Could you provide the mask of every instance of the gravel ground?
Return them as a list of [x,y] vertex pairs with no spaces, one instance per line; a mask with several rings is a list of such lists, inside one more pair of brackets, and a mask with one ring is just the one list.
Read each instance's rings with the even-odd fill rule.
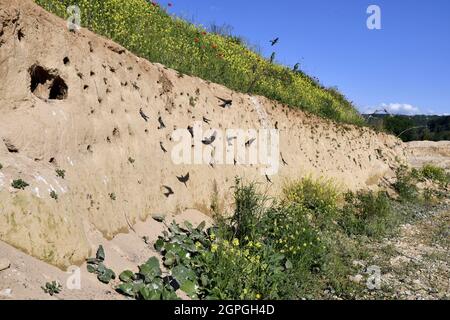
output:
[[383,240],[370,242],[367,246],[371,258],[366,261],[353,261],[354,266],[359,267],[360,272],[351,277],[352,280],[370,288],[364,289],[357,299],[390,299],[413,300],[427,300],[450,299],[450,253],[449,249],[450,239],[450,207],[448,203],[429,209],[418,209],[413,212],[412,222],[401,226],[397,235]]

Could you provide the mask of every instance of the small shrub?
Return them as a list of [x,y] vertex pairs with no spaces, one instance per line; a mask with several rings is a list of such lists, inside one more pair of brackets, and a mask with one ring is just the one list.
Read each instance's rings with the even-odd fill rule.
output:
[[298,296],[300,288],[306,290],[306,277],[321,272],[325,248],[317,231],[307,219],[309,208],[296,204],[285,206],[269,202],[265,195],[259,193],[254,183],[245,185],[237,179],[234,191],[235,203],[236,207],[231,218],[220,219],[217,226],[204,231],[204,223],[195,228],[187,221],[183,227],[173,222],[168,231],[155,244],[155,249],[162,254],[164,264],[171,272],[171,276],[181,284],[181,290],[187,293],[190,297],[202,299],[280,299]]
[[340,195],[336,187],[331,180],[315,180],[311,178],[305,178],[301,180],[289,183],[284,187],[283,192],[284,197],[283,201],[286,205],[295,204],[302,206],[309,210],[318,225],[326,225],[333,217],[335,215]]
[[54,200],[58,200],[58,195],[53,189],[50,193],[50,197],[54,199]]
[[3,166],[0,162],[0,171],[3,167]]
[[427,164],[420,171],[422,176],[426,179],[428,179],[438,183],[448,184],[450,181],[450,175],[446,173],[446,171],[442,168],[435,166],[431,164]]
[[110,193],[109,196],[111,200],[115,201],[117,198],[115,193]]
[[91,258],[87,259],[87,269],[89,273],[93,273],[97,275],[98,280],[103,283],[108,284],[117,277],[114,271],[108,268],[104,265],[105,255],[104,247],[100,245],[96,253],[95,258]]
[[231,223],[234,229],[234,237],[235,237],[242,241],[246,236],[253,240],[255,228],[258,224],[264,211],[265,202],[268,200],[263,196],[257,193],[255,184],[243,185],[241,180],[237,179],[234,191],[235,207],[235,211],[231,219]]
[[56,172],[55,170],[57,177],[60,177],[61,179],[65,179],[65,175],[66,171],[62,169],[56,169]]
[[366,235],[372,237],[384,236],[395,224],[393,220],[394,216],[389,198],[385,192],[380,192],[376,193],[372,192],[359,192],[356,194],[350,192],[345,195],[345,200],[346,202],[343,208],[340,220],[340,224],[349,235]]
[[417,201],[419,197],[419,193],[416,185],[417,179],[408,170],[406,166],[401,166],[396,173],[397,177],[397,181],[392,185],[399,195],[401,200],[406,201]]
[[23,190],[27,187],[29,186],[29,184],[23,180],[21,179],[17,179],[19,180],[14,180],[11,185],[12,187],[16,189]]

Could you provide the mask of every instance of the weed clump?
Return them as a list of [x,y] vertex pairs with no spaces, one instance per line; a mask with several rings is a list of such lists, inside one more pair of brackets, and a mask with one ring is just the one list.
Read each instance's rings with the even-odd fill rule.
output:
[[44,285],[46,286],[41,287],[43,291],[51,296],[53,296],[59,294],[62,290],[63,288],[61,284],[57,281],[51,281],[53,282],[48,282]]
[[27,187],[29,186],[29,184],[23,180],[21,179],[17,179],[19,180],[14,180],[11,185],[12,187],[16,189],[23,190]]
[[394,221],[395,219],[390,200],[385,192],[362,192],[354,193],[350,192],[345,195],[345,204],[343,208],[339,223],[348,235],[365,235],[371,237],[377,237],[384,236],[390,229],[396,225]]

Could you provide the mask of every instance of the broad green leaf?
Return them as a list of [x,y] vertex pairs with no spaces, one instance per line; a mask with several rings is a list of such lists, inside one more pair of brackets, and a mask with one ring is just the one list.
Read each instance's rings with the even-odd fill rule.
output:
[[125,270],[127,271],[123,271],[119,276],[119,279],[124,282],[127,283],[132,282],[134,278],[134,273],[132,271],[128,270]]
[[189,297],[194,298],[196,297],[196,286],[194,282],[187,280],[181,285],[180,289],[188,295]]
[[163,239],[162,240],[161,238],[156,241],[154,246],[155,250],[158,250],[156,251],[161,252],[164,248],[165,243]]
[[197,231],[203,231],[204,227],[205,229],[206,223],[207,222],[203,221],[197,226],[196,230],[197,228]]
[[196,275],[194,271],[182,265],[178,265],[172,269],[172,275],[182,286],[184,282],[185,282],[189,280],[193,281],[196,279]]
[[104,249],[102,245],[100,245],[97,251],[96,255],[96,259],[101,260],[99,261],[104,261],[105,259],[105,253]]
[[87,271],[90,273],[96,273],[97,271],[97,266],[92,264],[88,264],[87,267]]
[[145,286],[140,289],[139,293],[143,300],[161,300],[161,291],[153,290],[146,286]]
[[177,234],[183,234],[183,233],[180,228],[175,222],[176,221],[173,221],[169,228],[169,229],[172,233],[176,235]]
[[161,270],[159,266],[159,262],[156,257],[152,257],[144,264],[139,267],[139,274],[143,276],[145,278],[145,282],[148,283],[152,281],[155,278],[161,275]]
[[98,264],[102,262],[103,261],[98,260],[100,259],[94,258],[90,258],[86,260],[87,264]]
[[180,300],[180,299],[173,290],[169,289],[164,289],[162,292],[162,299],[165,300]]
[[97,268],[96,272],[100,274],[103,274],[107,269],[103,263],[99,263],[97,266]]
[[166,253],[164,260],[164,265],[168,267],[173,266],[175,264],[176,260],[176,255],[171,251],[170,251]]
[[186,231],[192,232],[193,230],[193,225],[188,221],[184,221],[184,225],[186,229]]
[[156,274],[159,275],[161,274],[160,266],[159,261],[156,257],[152,257],[147,260],[146,265],[147,265],[156,271]]
[[110,281],[116,277],[114,272],[110,269],[106,269],[105,272],[102,273],[98,275],[98,278],[102,283],[109,284]]
[[135,296],[134,285],[133,283],[122,283],[117,289],[119,292],[127,296],[133,297]]

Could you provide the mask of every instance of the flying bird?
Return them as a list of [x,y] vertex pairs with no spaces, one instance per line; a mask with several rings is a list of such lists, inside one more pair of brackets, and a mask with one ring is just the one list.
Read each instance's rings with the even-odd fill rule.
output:
[[192,126],[188,126],[187,129],[191,135],[192,138],[194,138],[194,130]]
[[285,166],[288,166],[288,164],[283,157],[282,153],[280,153],[281,158],[282,162]]
[[147,122],[148,122],[149,117],[143,112],[142,108],[140,108],[139,112],[142,118]]
[[294,66],[293,71],[296,72],[299,70],[300,64],[298,63],[297,62]]
[[187,189],[187,184],[186,184],[189,180],[190,176],[189,172],[184,176],[177,176],[178,181],[182,183],[184,183],[184,184],[186,187]]
[[160,142],[160,146],[162,151],[165,153],[167,153],[167,150],[164,148],[163,143],[164,142]]
[[253,143],[254,142],[256,141],[256,138],[253,138],[251,139],[245,143],[246,148],[247,147],[250,147]]
[[265,175],[267,182],[272,183],[272,182],[268,175],[267,174]]
[[161,129],[167,128],[166,127],[161,117],[161,115],[158,119],[158,121],[160,126],[158,127],[159,131]]
[[211,120],[210,120],[205,117],[203,117],[203,122],[208,123],[206,124],[210,124]]
[[231,107],[233,102],[233,101],[229,99],[225,99],[218,97],[217,98],[222,101],[222,104],[219,106],[223,108]]
[[164,187],[167,191],[163,194],[167,197],[165,198],[169,198],[172,194],[173,196],[174,192],[173,189],[167,186],[163,186],[163,189]]
[[216,140],[217,132],[213,132],[215,133],[209,138],[205,138],[203,141],[202,139],[202,143],[206,145],[210,145]]
[[270,40],[271,44],[271,46],[275,46],[279,41],[279,37],[276,38],[272,40]]
[[278,121],[276,121],[275,125],[275,129],[278,130]]

